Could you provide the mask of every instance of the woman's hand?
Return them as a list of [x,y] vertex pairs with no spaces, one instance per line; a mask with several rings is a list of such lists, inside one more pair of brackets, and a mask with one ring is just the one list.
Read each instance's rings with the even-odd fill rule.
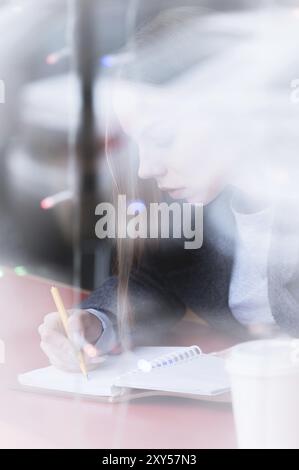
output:
[[78,357],[78,353],[79,349],[83,352],[87,370],[95,369],[104,359],[99,350],[94,346],[100,337],[103,331],[102,323],[96,316],[84,310],[68,310],[68,335],[67,337],[58,312],[51,313],[45,316],[44,321],[40,326],[38,330],[41,337],[41,348],[48,358],[51,364],[58,368],[71,372],[80,372]]

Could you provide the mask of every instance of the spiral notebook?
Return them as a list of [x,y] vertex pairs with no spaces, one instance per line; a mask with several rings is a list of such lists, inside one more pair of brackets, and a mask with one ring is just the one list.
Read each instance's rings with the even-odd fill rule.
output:
[[118,356],[110,356],[96,370],[89,373],[88,381],[79,373],[69,373],[59,370],[52,366],[39,369],[19,375],[18,380],[23,387],[57,393],[77,394],[88,397],[103,398],[113,401],[140,397],[148,395],[168,395],[183,396],[193,398],[211,398],[224,396],[229,390],[229,382],[223,359],[210,354],[203,354],[197,345],[187,347],[146,347],[138,348],[131,352]]

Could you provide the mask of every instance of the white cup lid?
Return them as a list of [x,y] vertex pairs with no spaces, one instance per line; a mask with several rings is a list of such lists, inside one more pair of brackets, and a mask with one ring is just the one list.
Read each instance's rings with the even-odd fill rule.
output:
[[299,373],[299,339],[272,339],[270,340],[259,340],[243,343],[233,347],[226,361],[226,367],[229,373],[233,375],[247,375],[270,376],[291,373]]

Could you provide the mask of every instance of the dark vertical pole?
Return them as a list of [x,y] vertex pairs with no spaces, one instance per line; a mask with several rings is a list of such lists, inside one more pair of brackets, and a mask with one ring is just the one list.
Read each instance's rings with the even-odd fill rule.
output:
[[96,204],[97,151],[96,146],[95,123],[93,105],[93,87],[95,75],[95,59],[94,22],[95,0],[75,0],[75,19],[74,56],[79,83],[79,90],[81,105],[75,145],[75,160],[76,201],[75,220],[74,247],[75,253],[74,266],[76,282],[80,287],[92,286],[94,274],[94,256],[93,249],[90,249],[94,235],[94,211]]

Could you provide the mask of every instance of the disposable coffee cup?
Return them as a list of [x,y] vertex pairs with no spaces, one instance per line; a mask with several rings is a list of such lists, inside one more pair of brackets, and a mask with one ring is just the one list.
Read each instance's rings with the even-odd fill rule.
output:
[[234,418],[237,432],[238,446],[242,449],[288,449],[299,448],[299,340],[285,339],[275,339],[271,340],[261,340],[249,342],[233,347],[225,365],[230,377]]

